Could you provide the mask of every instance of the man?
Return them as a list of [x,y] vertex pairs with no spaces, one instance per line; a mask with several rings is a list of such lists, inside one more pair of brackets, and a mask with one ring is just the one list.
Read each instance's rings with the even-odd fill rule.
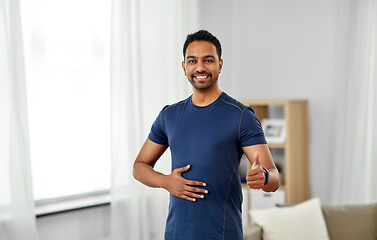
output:
[[[149,135],[134,163],[134,177],[141,182],[150,187],[161,187],[170,192],[170,201],[169,212],[165,232],[165,240],[202,240],[214,239],[237,240],[243,239],[241,210],[242,194],[239,172],[239,165],[240,159],[244,153],[251,163],[251,168],[248,172],[247,183],[250,188],[257,189],[262,189],[267,192],[274,191],[279,187],[279,175],[267,146],[261,126],[252,109],[243,105],[220,90],[218,84],[218,78],[223,65],[221,57],[221,45],[217,38],[204,29],[193,34],[188,35],[183,50],[184,59],[182,66],[185,75],[192,85],[193,93],[190,97],[180,102],[163,108],[153,125]],[[170,146],[173,171],[168,176],[154,171],[153,167],[159,158]]]

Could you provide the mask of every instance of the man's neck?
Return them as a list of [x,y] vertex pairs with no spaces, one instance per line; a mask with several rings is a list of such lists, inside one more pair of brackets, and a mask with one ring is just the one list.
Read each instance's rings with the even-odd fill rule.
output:
[[209,105],[215,101],[221,95],[222,91],[218,88],[214,88],[212,89],[208,89],[204,91],[194,89],[192,97],[192,103],[197,106],[203,107]]

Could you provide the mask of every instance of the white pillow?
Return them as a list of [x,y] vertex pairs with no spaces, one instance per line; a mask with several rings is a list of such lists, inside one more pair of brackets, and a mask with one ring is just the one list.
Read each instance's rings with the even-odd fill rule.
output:
[[329,240],[327,229],[323,214],[321,208],[321,204],[319,198],[314,198],[290,207],[278,207],[266,209],[260,209],[250,210],[251,217],[257,224],[263,228],[263,240],[286,240],[304,239],[307,240]]

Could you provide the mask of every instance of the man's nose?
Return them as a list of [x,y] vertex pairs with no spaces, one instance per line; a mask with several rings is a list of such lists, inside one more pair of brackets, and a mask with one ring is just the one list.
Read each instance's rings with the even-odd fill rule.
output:
[[205,62],[199,61],[198,61],[196,69],[197,72],[204,72],[206,69],[204,63]]

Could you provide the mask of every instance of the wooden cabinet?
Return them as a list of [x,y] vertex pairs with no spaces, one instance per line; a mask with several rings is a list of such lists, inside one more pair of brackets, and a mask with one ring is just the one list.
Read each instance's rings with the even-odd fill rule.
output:
[[[281,180],[281,189],[285,190],[286,202],[287,204],[298,203],[303,201],[309,199],[310,195],[309,182],[308,159],[308,104],[306,100],[241,100],[242,103],[253,108],[259,120],[261,121],[266,118],[281,118],[285,119],[286,125],[286,138],[284,143],[280,144],[268,144],[275,161],[274,151],[281,152],[282,156],[281,165],[282,165]],[[276,117],[275,109],[278,112]]]

